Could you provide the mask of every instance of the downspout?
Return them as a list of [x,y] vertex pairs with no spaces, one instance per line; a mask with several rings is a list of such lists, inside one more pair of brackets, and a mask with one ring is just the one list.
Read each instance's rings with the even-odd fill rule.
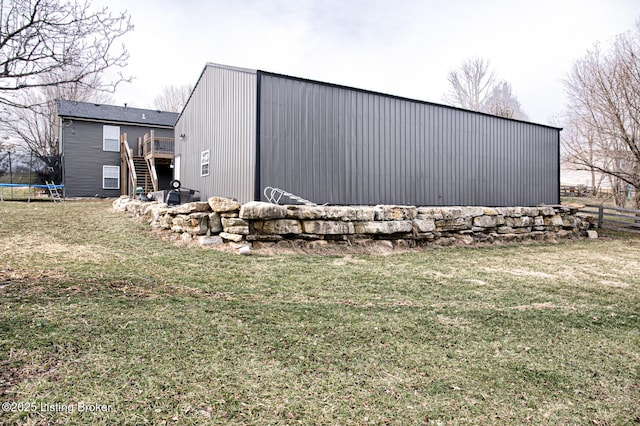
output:
[[260,126],[261,118],[261,79],[262,73],[258,70],[256,73],[256,124],[255,147],[254,187],[254,201],[261,201],[261,160],[260,154],[261,148],[260,132],[261,124]]
[[557,204],[560,205],[561,203],[561,191],[560,187],[561,183],[561,141],[560,132],[564,129],[560,128],[557,132],[557,144],[558,148],[557,165]]
[[58,115],[58,122],[59,126],[58,135],[58,151],[60,156],[60,160],[61,184],[65,186],[62,186],[63,198],[66,198],[66,176],[65,157],[64,152],[63,133],[63,129],[64,119]]

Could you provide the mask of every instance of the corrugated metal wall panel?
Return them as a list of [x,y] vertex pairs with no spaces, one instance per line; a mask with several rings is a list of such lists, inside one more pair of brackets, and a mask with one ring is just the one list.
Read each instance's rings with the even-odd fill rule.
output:
[[332,85],[260,72],[260,185],[278,187],[319,203],[343,204],[478,205],[500,206],[556,203],[558,199],[558,129],[485,115],[447,107]]
[[[246,202],[254,199],[256,119],[256,71],[208,64],[205,68],[192,95],[179,118],[175,128],[176,148],[175,154],[181,156],[181,181],[183,186],[199,190],[203,199],[213,196],[221,196],[237,198],[241,202]],[[201,176],[200,152],[210,149],[209,176]],[[180,134],[185,134],[184,140],[180,141]]]

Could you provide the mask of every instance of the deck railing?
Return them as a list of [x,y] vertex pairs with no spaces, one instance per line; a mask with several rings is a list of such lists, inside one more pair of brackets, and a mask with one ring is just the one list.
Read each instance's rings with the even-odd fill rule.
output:
[[174,154],[174,139],[166,137],[156,137],[153,131],[149,134],[145,134],[143,142],[143,154],[145,158],[173,158]]

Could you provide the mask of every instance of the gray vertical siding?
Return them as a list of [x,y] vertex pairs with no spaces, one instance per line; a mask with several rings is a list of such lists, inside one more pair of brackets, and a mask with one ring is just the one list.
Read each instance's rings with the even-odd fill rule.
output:
[[[180,179],[184,187],[200,190],[203,199],[213,196],[222,196],[235,198],[244,203],[254,199],[256,116],[256,71],[208,64],[205,68],[189,100],[175,126],[175,154],[181,156],[181,174]],[[210,174],[202,177],[200,173],[200,153],[206,149],[210,149]],[[179,140],[181,134],[185,134],[184,141]]]
[[[131,147],[137,149],[137,138],[151,131],[150,127],[90,121],[75,119],[65,119],[62,126],[63,156],[65,193],[66,197],[118,197],[121,193],[121,189],[114,190],[102,189],[102,165],[121,166],[120,152],[103,152],[103,125],[106,124],[120,127],[120,133],[126,133]],[[155,135],[162,137],[173,137],[173,129],[161,129],[155,128]],[[127,183],[120,181],[120,188]]]
[[552,204],[558,202],[559,129],[364,91],[260,72],[259,119],[260,186],[278,187],[318,203],[345,204],[474,205],[490,206]]

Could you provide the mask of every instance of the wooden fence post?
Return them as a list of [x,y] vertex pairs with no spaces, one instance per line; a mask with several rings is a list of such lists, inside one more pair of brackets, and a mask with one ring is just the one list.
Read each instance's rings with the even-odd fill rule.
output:
[[598,221],[597,226],[598,228],[602,228],[603,216],[603,212],[604,208],[601,204],[598,208]]

